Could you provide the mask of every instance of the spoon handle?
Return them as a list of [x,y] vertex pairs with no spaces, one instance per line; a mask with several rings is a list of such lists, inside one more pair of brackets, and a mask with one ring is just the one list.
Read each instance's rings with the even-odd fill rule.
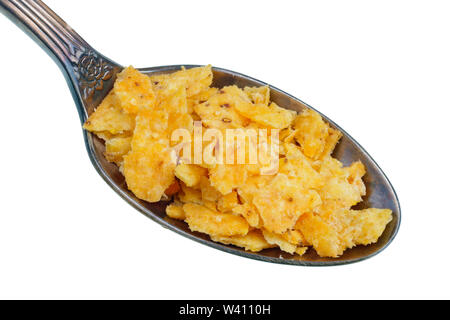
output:
[[71,27],[40,0],[0,0],[0,11],[9,18],[44,49],[59,65],[65,76],[77,105],[82,119],[85,115],[85,105],[97,105],[111,88],[115,79],[115,75],[122,69],[119,65],[108,59],[95,50],[74,31]]

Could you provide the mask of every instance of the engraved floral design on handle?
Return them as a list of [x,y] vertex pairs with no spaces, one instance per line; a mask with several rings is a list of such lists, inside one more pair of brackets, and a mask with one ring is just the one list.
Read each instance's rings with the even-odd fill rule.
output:
[[79,80],[80,89],[82,96],[85,100],[91,99],[96,90],[99,91],[103,89],[104,80],[105,81],[109,80],[113,75],[113,67],[108,63],[101,57],[93,51],[87,51],[82,54],[75,68],[75,72]]

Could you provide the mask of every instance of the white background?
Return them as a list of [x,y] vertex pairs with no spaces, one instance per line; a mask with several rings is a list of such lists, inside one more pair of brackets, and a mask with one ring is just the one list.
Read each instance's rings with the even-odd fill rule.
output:
[[247,74],[277,86],[309,103],[338,123],[364,146],[384,170],[396,189],[403,209],[403,222],[397,238],[387,250],[371,260],[348,266],[328,268],[308,268],[269,264],[233,256],[193,242],[163,228],[141,215],[116,195],[97,174],[90,162],[84,147],[78,115],[63,76],[52,60],[20,30],[4,17],[0,16],[1,169],[0,198],[0,298],[146,298],[301,299],[324,298],[449,298],[449,236],[450,232],[449,191],[449,135],[450,79],[449,4],[445,1],[181,1],[65,1],[47,0],[48,4],[97,49],[115,61],[140,67],[175,64],[211,64]]

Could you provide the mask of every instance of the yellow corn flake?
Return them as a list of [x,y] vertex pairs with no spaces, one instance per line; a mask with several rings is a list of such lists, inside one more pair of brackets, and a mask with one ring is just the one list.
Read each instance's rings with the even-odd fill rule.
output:
[[155,75],[151,76],[151,80],[157,90],[169,88],[173,86],[177,87],[182,86],[186,89],[187,97],[191,97],[196,95],[203,91],[208,89],[212,82],[213,77],[211,65],[206,66],[188,69],[182,68],[182,70],[169,74],[165,74]]
[[[124,157],[123,172],[129,189],[139,198],[151,202],[159,202],[165,191],[174,181],[174,175],[175,163],[166,160],[171,158],[171,153],[166,145],[156,142],[148,144],[148,150],[144,151],[132,151]],[[149,153],[153,155],[150,158]]]
[[298,245],[306,244],[306,242],[303,236],[300,231],[296,230],[288,230],[280,235],[283,239],[291,244]]
[[388,209],[381,209],[369,208],[371,209],[357,210],[343,210],[327,215],[324,219],[327,223],[333,226],[338,234],[342,245],[344,249],[351,248],[357,245],[368,245],[376,242],[383,232],[386,226],[392,219],[392,211]]
[[133,114],[137,113],[139,111],[149,110],[154,106],[155,100],[155,96],[150,79],[150,78],[142,73],[130,66],[117,75],[117,79],[114,85],[114,91],[123,109],[127,112]]
[[203,200],[202,201],[202,205],[207,208],[213,211],[217,211],[218,210],[217,207],[217,203],[215,201]]
[[123,156],[129,153],[131,149],[131,145],[132,137],[117,137],[106,140],[105,145],[106,149],[105,154],[106,159],[111,162],[114,162],[119,164],[123,162]]
[[179,220],[185,220],[186,218],[186,216],[184,212],[182,204],[176,202],[171,204],[166,207],[166,214],[171,218]]
[[198,185],[200,183],[201,177],[206,177],[208,173],[207,169],[201,167],[196,165],[190,164],[180,164],[176,167],[175,172],[175,174],[177,178],[184,182],[188,187],[194,187]]
[[243,91],[247,94],[250,99],[252,103],[257,104],[269,105],[270,101],[270,90],[268,86],[263,86],[259,87],[245,87]]
[[177,195],[179,196],[179,200],[184,203],[188,203],[203,204],[202,195],[202,194],[201,190],[196,189],[189,187],[188,187],[183,183],[181,183],[181,192]]
[[291,254],[294,254],[297,248],[297,246],[293,244],[290,243],[284,239],[278,234],[273,233],[265,230],[263,230],[263,235],[267,242],[270,244],[278,246],[281,250],[287,252]]
[[255,207],[248,203],[243,203],[245,204],[235,206],[232,210],[233,214],[240,215],[245,218],[249,225],[254,228],[260,228],[261,226],[261,222],[260,217]]
[[244,218],[230,214],[222,213],[200,205],[187,203],[183,206],[186,216],[186,221],[192,231],[196,231],[208,234],[214,236],[242,236],[247,234],[250,228]]
[[202,195],[202,200],[205,201],[209,201],[216,202],[220,198],[221,194],[212,186],[210,181],[207,177],[203,176],[202,176],[200,180],[200,187]]
[[205,102],[218,92],[218,88],[207,88],[199,93],[190,97],[187,99],[188,107],[188,111],[190,114],[194,112],[194,107],[199,104],[201,104]]
[[211,185],[217,189],[221,194],[225,195],[231,192],[236,188],[245,183],[247,176],[247,171],[245,165],[231,165],[225,164],[223,165],[219,165],[209,170],[210,176]]
[[135,124],[134,117],[124,112],[113,90],[112,90],[90,116],[84,125],[84,128],[89,131],[97,133],[108,133],[114,135],[126,132],[133,132]]
[[269,244],[262,235],[261,231],[257,230],[254,230],[243,236],[233,236],[229,237],[217,236],[211,236],[212,241],[220,242],[224,244],[230,244],[235,246],[244,248],[246,251],[257,252],[265,249],[274,247],[274,245]]
[[323,204],[319,212],[334,212],[340,209],[352,207],[361,201],[366,192],[365,186],[362,180],[362,177],[365,173],[364,165],[360,162],[355,162],[349,167],[344,168],[340,162],[328,156],[322,164],[319,171],[324,179],[324,186],[319,191]]
[[291,143],[294,141],[295,137],[296,134],[298,130],[295,130],[290,127],[288,127],[280,131],[279,136],[279,140],[286,143]]
[[243,104],[249,104],[248,97],[240,89],[235,86],[228,86],[230,87],[225,87],[212,96],[204,102],[199,104],[194,107],[195,112],[199,115],[204,125],[209,128],[223,129],[242,128],[249,124],[250,121],[246,118],[242,116],[236,111],[239,106]]
[[318,255],[326,257],[336,257],[341,256],[344,250],[341,245],[337,232],[320,217],[307,212],[299,219],[296,226],[303,235],[308,244],[312,245],[318,254]]
[[218,207],[219,211],[224,212],[228,212],[232,211],[235,207],[239,205],[237,192],[236,191],[232,191],[232,192],[226,195],[221,195],[218,200]]
[[307,242],[311,244],[320,256],[338,257],[347,249],[359,245],[367,245],[376,242],[383,232],[386,226],[392,219],[392,211],[388,209],[371,209],[361,210],[341,210],[323,217],[310,214],[306,214],[301,217],[296,226],[304,236]]
[[295,138],[300,145],[302,150],[305,155],[314,160],[322,158],[332,153],[336,144],[342,135],[340,132],[332,128],[326,123],[325,123],[320,115],[316,112],[307,108],[301,114],[297,116],[294,122],[294,127],[298,130],[295,136]]
[[272,102],[269,106],[262,104],[258,104],[246,103],[236,104],[236,110],[242,115],[259,124],[270,128],[283,129],[291,125],[296,115],[297,114],[293,111],[281,108]]
[[168,121],[168,133],[171,134],[178,129],[186,129],[190,132],[194,131],[193,130],[193,120],[192,116],[188,112],[187,103],[186,92],[184,88],[180,88],[174,92],[162,103],[158,106],[161,110],[165,110],[169,114]]
[[324,183],[324,178],[314,169],[312,165],[306,157],[296,145],[289,143],[284,143],[285,153],[285,158],[280,159],[279,172],[284,173],[289,177],[296,180],[296,183],[304,188],[311,189],[318,189],[322,187]]
[[321,198],[315,190],[305,190],[294,181],[288,178],[285,174],[280,173],[275,176],[271,182],[264,187],[259,189],[253,197],[253,203],[257,209],[262,220],[264,228],[268,231],[276,233],[282,233],[293,228],[297,220],[302,214],[313,210],[321,204]]
[[139,198],[151,202],[155,202],[160,201],[165,191],[174,181],[175,177],[174,172],[176,164],[173,160],[173,153],[169,145],[169,141],[160,131],[165,126],[155,120],[155,118],[160,118],[161,114],[141,114],[136,117],[136,128],[132,140],[132,150],[124,157],[123,172],[129,189]]
[[273,180],[273,176],[269,175],[256,175],[252,176],[249,176],[246,181],[245,184],[241,184],[237,189],[238,194],[244,203],[248,203],[251,204],[255,195],[257,194],[259,190],[266,187],[268,183]]
[[326,138],[325,143],[322,154],[321,154],[320,158],[323,158],[331,155],[342,136],[342,134],[340,131],[330,128],[328,130],[328,135]]
[[[371,208],[359,211],[355,210],[350,210],[349,213],[353,219],[353,223],[350,225],[357,230],[354,239],[356,245],[368,245],[377,242],[378,238],[382,235],[388,223],[392,221],[392,211],[388,209],[382,209]],[[354,224],[355,225],[359,225],[361,228],[355,228]]]
[[263,235],[265,239],[268,243],[272,245],[277,246],[283,251],[292,254],[298,253],[296,254],[302,255],[306,252],[307,248],[300,246],[301,242],[302,236],[299,231],[294,230],[287,232],[283,234],[278,234],[270,232],[266,230],[263,230]]
[[344,168],[345,173],[346,171],[347,179],[348,183],[352,185],[355,190],[363,197],[366,193],[366,188],[364,183],[362,179],[366,172],[364,165],[359,161],[353,163],[348,167]]
[[156,96],[156,105],[161,109],[167,112],[172,112],[187,113],[187,95],[186,88],[181,84],[173,84],[172,82],[170,86],[160,87],[155,90]]
[[296,254],[300,256],[302,256],[307,252],[308,248],[309,247],[297,247],[297,249],[295,251]]

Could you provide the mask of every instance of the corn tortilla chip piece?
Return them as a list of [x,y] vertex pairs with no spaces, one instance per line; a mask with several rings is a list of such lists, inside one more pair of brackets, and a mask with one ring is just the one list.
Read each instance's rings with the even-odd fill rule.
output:
[[270,101],[270,88],[267,86],[263,86],[259,87],[245,87],[243,91],[247,94],[250,99],[252,103],[257,104],[269,105]]
[[178,202],[174,202],[166,207],[166,214],[171,218],[179,220],[183,220],[186,219],[186,216],[183,209],[183,205],[182,204]]
[[117,79],[114,85],[114,91],[123,109],[130,114],[135,114],[140,111],[149,110],[153,108],[155,101],[155,96],[151,82],[149,77],[141,73],[130,65],[117,75]]
[[264,228],[268,231],[276,233],[282,233],[293,228],[300,216],[305,213],[313,210],[321,204],[321,198],[315,190],[310,190],[304,189],[286,176],[285,174],[279,173],[266,186],[259,189],[253,197],[253,203],[257,209],[263,223]]
[[261,250],[274,247],[274,245],[269,244],[262,235],[261,231],[257,230],[254,230],[243,236],[233,236],[229,237],[217,236],[211,236],[212,241],[220,242],[224,244],[230,244],[235,246],[244,248],[246,251],[257,252],[261,251]]
[[187,97],[192,97],[208,89],[212,82],[212,72],[211,65],[206,66],[188,69],[182,68],[182,70],[169,74],[165,74],[155,75],[151,76],[151,80],[154,85],[156,90],[163,90],[172,86],[182,86],[186,89]]
[[291,125],[294,120],[296,113],[293,111],[282,108],[272,102],[269,106],[262,104],[241,103],[236,105],[236,109],[242,116],[246,117],[255,122],[259,124],[269,128],[282,129],[286,128]]
[[[153,114],[141,114],[136,117],[136,127],[132,141],[132,150],[124,158],[123,171],[128,187],[138,198],[151,202],[155,202],[160,201],[165,191],[175,180],[175,170],[176,164],[173,158],[173,151],[170,147],[164,132],[165,127],[161,120],[166,119],[164,114],[154,112]],[[159,122],[155,120],[161,118]]]
[[245,104],[249,104],[248,97],[240,89],[235,86],[231,86],[229,87],[225,87],[212,96],[207,100],[195,106],[194,110],[200,117],[204,125],[208,128],[224,129],[243,128],[251,122],[248,119],[242,116],[236,111],[238,105]]
[[181,183],[181,191],[178,195],[181,202],[186,203],[188,203],[203,204],[202,195],[202,194],[201,190],[192,188],[187,186],[183,183]]
[[105,156],[108,161],[113,162],[120,164],[123,162],[123,157],[131,151],[131,145],[132,137],[117,137],[109,139],[105,142],[106,151],[105,152]]
[[207,177],[208,171],[208,170],[199,166],[192,164],[178,164],[175,170],[175,174],[177,178],[184,182],[188,187],[193,187],[197,186],[200,182],[202,177]]
[[186,221],[192,231],[196,231],[208,234],[214,236],[242,236],[247,234],[250,228],[244,218],[230,214],[222,213],[205,207],[200,205],[187,203],[182,207],[186,214]]
[[131,132],[134,130],[135,124],[134,116],[125,113],[119,103],[113,89],[90,116],[84,125],[84,128],[89,131],[97,133],[104,132],[114,135],[126,132]]
[[339,131],[330,127],[322,118],[318,113],[310,109],[306,109],[299,115],[295,118],[294,127],[297,131],[295,138],[300,145],[304,154],[308,157],[314,160],[321,159],[331,154],[342,135]]

